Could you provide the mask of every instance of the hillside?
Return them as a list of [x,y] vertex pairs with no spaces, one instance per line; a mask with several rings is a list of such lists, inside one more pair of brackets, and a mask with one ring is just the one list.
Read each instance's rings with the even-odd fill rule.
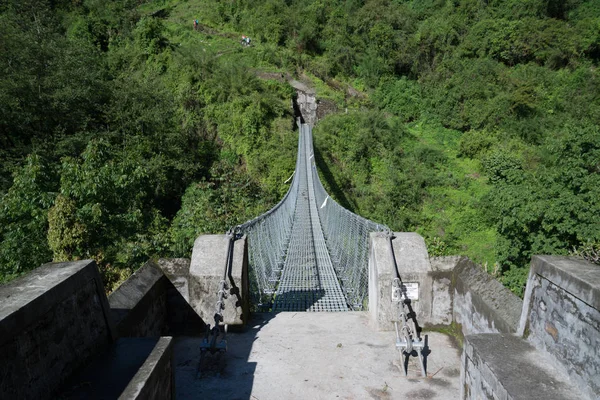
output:
[[[600,83],[597,69],[600,58],[600,5],[594,1],[573,0],[337,1],[124,1],[25,1],[0,4],[0,149],[0,237],[0,279],[6,280],[46,261],[93,257],[99,261],[109,288],[150,256],[189,256],[194,237],[203,232],[220,232],[269,208],[287,191],[285,183],[294,167],[296,137],[290,100],[295,94],[280,76],[293,76],[314,87],[327,114],[315,128],[316,156],[325,184],[340,203],[355,212],[399,230],[419,232],[426,238],[431,255],[466,254],[520,294],[532,254],[597,254],[600,250]],[[242,34],[252,37],[252,47],[240,46]]]

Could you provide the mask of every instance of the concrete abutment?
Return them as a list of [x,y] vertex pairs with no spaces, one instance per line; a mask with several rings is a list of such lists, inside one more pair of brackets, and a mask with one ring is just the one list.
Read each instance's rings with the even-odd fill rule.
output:
[[[58,397],[67,399],[86,398],[115,398],[126,392],[129,399],[148,398],[144,393],[157,392],[165,399],[172,398],[171,355],[170,337],[159,338],[164,320],[160,307],[162,296],[158,287],[161,277],[155,272],[143,267],[122,289],[121,296],[117,293],[112,304],[107,300],[96,264],[91,260],[47,264],[0,288],[0,399],[36,398],[43,399]],[[124,337],[129,334],[136,336],[154,334],[156,339]],[[119,308],[112,308],[116,303]]]

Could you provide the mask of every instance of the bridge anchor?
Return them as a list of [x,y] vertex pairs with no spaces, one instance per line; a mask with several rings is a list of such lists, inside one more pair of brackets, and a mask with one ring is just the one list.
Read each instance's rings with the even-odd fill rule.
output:
[[[428,339],[427,335],[424,336],[424,341],[420,336],[420,328],[416,322],[416,315],[411,306],[411,302],[406,293],[406,288],[402,286],[402,280],[398,277],[392,281],[392,288],[393,292],[392,297],[395,301],[402,301],[402,305],[403,311],[399,312],[400,320],[394,322],[396,337],[396,348],[400,350],[403,358],[402,363],[405,376],[408,376],[408,367],[410,356],[418,356],[422,376],[427,377],[426,366],[426,358],[429,352],[427,343]],[[397,326],[399,322],[401,323],[401,327]],[[408,313],[403,310],[408,309]]]
[[223,311],[225,307],[225,301],[228,297],[227,291],[230,289],[227,280],[228,276],[231,280],[231,272],[233,256],[233,248],[236,237],[234,228],[227,232],[227,239],[228,239],[226,260],[223,277],[219,284],[218,299],[215,305],[214,324],[212,330],[208,324],[205,336],[200,345],[200,361],[198,367],[198,376],[201,376],[203,368],[206,367],[206,356],[209,352],[213,354],[217,353],[221,355],[227,351],[227,345],[226,336],[228,325],[225,323],[223,331],[220,325],[224,322]]
[[421,373],[423,377],[427,377],[426,368],[426,358],[428,351],[428,338],[426,334],[423,341],[420,337],[414,338],[407,322],[405,313],[401,313],[401,318],[403,318],[403,325],[401,329],[398,328],[398,321],[394,322],[396,334],[396,348],[401,351],[403,358],[403,370],[406,377],[408,374],[408,365],[410,356],[418,356],[421,369]]

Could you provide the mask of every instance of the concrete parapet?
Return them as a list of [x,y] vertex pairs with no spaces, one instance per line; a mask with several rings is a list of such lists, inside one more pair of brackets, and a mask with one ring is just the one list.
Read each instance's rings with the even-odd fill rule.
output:
[[[190,303],[194,309],[206,323],[214,324],[214,316],[216,308],[217,295],[226,265],[226,258],[229,239],[226,235],[202,235],[195,240],[190,267],[189,286]],[[225,301],[225,307],[223,311],[224,324],[237,325],[244,324],[247,320],[249,311],[248,262],[248,254],[246,236],[234,241],[233,260],[230,275],[226,281],[229,288],[228,297]]]
[[108,348],[115,335],[108,304],[98,270],[94,261],[83,261],[46,264],[24,276],[0,287],[0,373],[0,398],[7,399],[30,398],[42,399],[51,397],[67,377],[87,363],[94,355]]
[[134,399],[174,399],[174,384],[173,380],[174,368],[172,364],[173,353],[172,338],[167,337],[155,338],[119,338],[108,351],[95,358],[92,363],[76,374],[64,385],[59,393],[58,398],[66,400]]
[[119,398],[121,400],[163,400],[175,399],[174,369],[173,362],[173,346],[171,337],[161,337],[144,363],[130,382]]
[[508,289],[477,265],[465,257],[456,266],[454,270],[455,277],[454,284],[453,317],[454,321],[462,325],[464,334],[487,333],[497,332],[508,333],[515,333],[518,326],[522,305],[522,301]]
[[448,325],[454,322],[461,325],[463,334],[491,333],[496,332],[513,333],[517,331],[522,305],[522,301],[508,289],[477,265],[465,257],[443,257],[432,259],[433,294],[432,315],[432,323],[438,325]]
[[465,336],[462,359],[461,376],[461,399],[503,399],[507,400],[528,399],[560,400],[581,399],[581,393],[568,381],[568,377],[559,371],[548,355],[518,337],[508,334],[480,334]]
[[[399,274],[412,300],[412,305],[417,315],[417,321],[422,325],[431,323],[432,285],[431,268],[425,243],[422,237],[415,233],[394,233],[394,238],[392,242]],[[376,329],[381,330],[393,330],[395,325],[391,322],[398,319],[401,306],[399,302],[392,301],[392,280],[397,277],[389,250],[389,243],[386,233],[371,233],[370,242],[369,273],[369,311],[371,315],[371,319]]]
[[549,353],[553,358],[555,364],[565,372],[576,385],[582,388],[586,395],[593,399],[600,398],[600,267],[585,261],[569,257],[547,256],[533,256],[523,306],[519,334],[524,336],[535,346]]
[[429,259],[432,267],[432,312],[431,324],[444,326],[451,325],[454,321],[453,307],[454,305],[454,288],[456,281],[455,268],[458,263],[463,257],[459,256],[452,256],[448,257],[433,257]]
[[153,261],[149,261],[109,295],[108,299],[117,329],[118,335],[122,337],[134,337],[161,336],[164,330],[167,313],[167,286],[169,282],[160,269]]
[[123,337],[157,337],[163,335],[176,335],[199,336],[203,333],[205,326],[203,321],[189,304],[189,292],[188,283],[190,259],[161,259],[157,262],[149,261],[118,287],[109,297],[112,315],[116,322],[118,336]]

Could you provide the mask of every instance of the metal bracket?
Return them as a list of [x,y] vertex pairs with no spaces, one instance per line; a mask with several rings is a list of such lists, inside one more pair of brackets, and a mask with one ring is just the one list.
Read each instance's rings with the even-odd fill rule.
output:
[[426,367],[426,363],[424,359],[426,354],[428,338],[426,334],[423,341],[421,338],[413,338],[412,333],[406,324],[402,328],[402,337],[398,328],[398,322],[394,322],[396,333],[396,349],[401,350],[403,365],[403,370],[406,377],[408,374],[408,366],[410,355],[415,356],[414,352],[418,357],[422,376],[427,378]]
[[427,377],[426,368],[426,363],[425,358],[427,354],[428,346],[428,336],[424,335],[424,341],[420,338],[414,338],[412,331],[407,323],[405,314],[403,312],[401,315],[403,323],[403,327],[399,330],[397,321],[394,322],[396,333],[396,349],[401,350],[403,365],[403,370],[406,377],[408,374],[408,366],[410,355],[415,356],[414,352],[418,357],[422,376]]

